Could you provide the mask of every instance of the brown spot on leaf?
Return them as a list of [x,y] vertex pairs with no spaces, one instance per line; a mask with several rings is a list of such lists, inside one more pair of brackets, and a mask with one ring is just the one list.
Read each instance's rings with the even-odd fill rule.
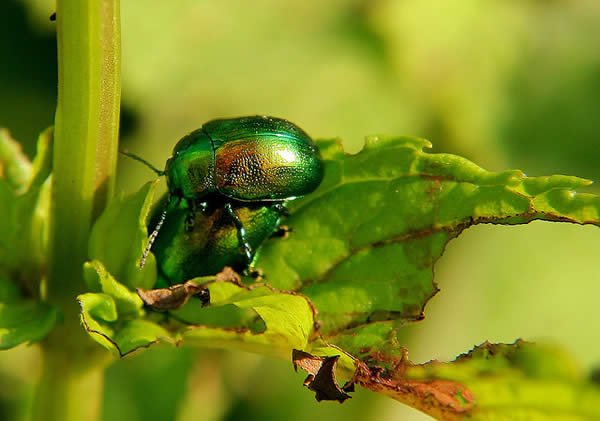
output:
[[292,360],[296,371],[298,366],[309,373],[303,384],[316,393],[315,394],[316,401],[329,400],[336,400],[341,403],[351,397],[347,392],[354,392],[354,385],[351,383],[341,388],[337,383],[335,375],[335,367],[340,356],[319,357],[299,350],[294,349],[292,355]]
[[354,391],[354,385],[358,384],[368,389],[385,395],[422,411],[438,419],[457,420],[466,415],[474,408],[474,397],[468,388],[462,384],[457,382],[441,379],[418,380],[405,378],[403,373],[413,365],[407,360],[407,355],[404,351],[401,358],[395,360],[394,369],[390,371],[378,366],[369,366],[363,362],[356,360],[354,377],[342,387],[338,386],[335,376],[335,367],[339,356],[322,357],[313,355],[304,351],[294,350],[292,357],[295,369],[300,367],[309,373],[304,383],[309,389],[315,391],[317,400],[335,400],[342,402],[350,397],[347,393]]
[[377,367],[372,368],[357,360],[355,376],[351,381],[375,392],[380,393],[420,410],[439,419],[457,419],[469,413],[474,404],[474,397],[468,388],[457,382],[437,379],[431,380],[415,380],[405,379],[398,375],[387,377],[382,376],[382,370]]
[[208,304],[210,300],[209,290],[202,286],[198,285],[191,281],[184,282],[186,283],[173,285],[167,288],[145,290],[141,288],[136,289],[137,293],[145,304],[155,310],[160,311],[167,311],[176,309],[184,305],[190,297],[195,296],[201,299],[204,305]]

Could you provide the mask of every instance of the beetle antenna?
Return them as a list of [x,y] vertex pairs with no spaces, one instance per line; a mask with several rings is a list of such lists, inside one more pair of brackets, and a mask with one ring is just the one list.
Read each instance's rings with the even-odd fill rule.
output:
[[142,269],[145,265],[147,258],[156,239],[163,225],[169,210],[176,206],[178,206],[181,201],[181,197],[175,196],[176,201],[172,201],[174,196],[170,196],[162,212],[158,222],[152,232],[148,238],[148,242],[142,254],[139,265],[139,268]]
[[156,239],[161,228],[166,218],[167,213],[169,204],[167,205],[161,214],[160,218],[156,226],[148,238],[148,242],[143,252],[142,256],[140,260],[139,267],[141,270],[145,265],[146,261],[151,249],[153,244]]
[[139,162],[140,162],[146,166],[154,172],[159,176],[164,176],[165,172],[162,170],[160,170],[144,159],[134,154],[127,151],[119,151],[119,153]]

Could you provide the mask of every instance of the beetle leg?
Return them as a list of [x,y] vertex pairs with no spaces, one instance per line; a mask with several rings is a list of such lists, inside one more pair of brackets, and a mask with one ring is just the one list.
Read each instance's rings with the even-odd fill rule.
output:
[[264,274],[261,269],[255,268],[247,268],[244,272],[244,274],[252,278],[256,281],[261,281],[265,278]]
[[286,238],[290,235],[288,234],[294,230],[290,227],[286,225],[281,225],[271,234],[271,238]]
[[185,220],[185,232],[191,232],[193,229],[195,219],[194,214],[194,212],[189,212]]
[[184,222],[185,232],[189,232],[193,231],[195,220],[195,216],[198,211],[206,215],[208,208],[208,203],[205,201],[197,202],[199,201],[188,201],[188,206],[190,210]]
[[238,240],[240,243],[243,252],[247,260],[247,264],[250,265],[253,259],[253,252],[252,248],[248,242],[246,235],[246,231],[242,223],[237,215],[234,211],[230,203],[225,203],[224,208],[228,214],[232,219],[237,229]]
[[[272,238],[286,238],[292,230],[292,228],[286,225],[281,225],[269,236]],[[271,204],[271,208],[279,214],[280,218],[289,216],[289,211],[285,205],[285,202],[276,202]]]
[[289,216],[289,211],[285,205],[285,203],[273,203],[272,206],[273,209],[278,212],[280,216],[284,216],[285,217]]

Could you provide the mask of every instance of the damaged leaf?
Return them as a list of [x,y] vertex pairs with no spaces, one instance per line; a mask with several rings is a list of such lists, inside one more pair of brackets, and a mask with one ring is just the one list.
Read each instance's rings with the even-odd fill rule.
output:
[[81,310],[80,316],[82,324],[91,337],[108,349],[120,356],[126,355],[141,347],[146,347],[161,340],[169,340],[170,335],[165,329],[152,320],[144,319],[145,313],[142,308],[143,303],[139,296],[120,283],[109,273],[101,262],[93,261],[85,264],[84,275],[89,285],[94,285],[102,292],[81,294],[77,297]]
[[[432,146],[424,139],[370,137],[361,153],[346,156],[336,142],[321,142],[320,146],[325,162],[325,180],[315,192],[289,204],[290,216],[285,222],[292,230],[287,239],[270,239],[262,248],[256,266],[265,273],[267,282],[279,289],[297,291],[307,296],[316,308],[323,338],[354,355],[364,354],[364,341],[373,343],[372,352],[387,353],[397,349],[388,345],[396,330],[404,324],[423,319],[425,304],[439,291],[434,281],[433,268],[448,243],[465,229],[476,224],[523,224],[536,219],[600,225],[600,198],[594,194],[575,193],[575,189],[589,185],[590,181],[570,176],[527,177],[520,171],[490,172],[457,155],[425,153],[423,149]],[[380,330],[383,335],[376,339],[375,330]]]
[[347,386],[341,387],[338,384],[336,379],[335,370],[339,355],[324,357],[320,357],[312,355],[306,352],[294,349],[292,355],[292,359],[295,371],[299,367],[309,373],[303,384],[316,393],[315,394],[316,401],[329,400],[334,400],[342,403],[347,399],[351,397],[347,392],[354,392],[353,383],[349,383]]
[[[294,351],[293,357],[294,365],[300,367],[309,373],[307,380],[310,389],[316,392],[317,399],[336,399],[337,394],[351,392],[350,385],[356,384],[399,401],[441,420],[458,420],[462,419],[483,420],[543,419],[548,420],[583,420],[600,419],[600,386],[588,381],[565,353],[553,346],[532,344],[520,340],[512,344],[495,344],[485,343],[447,363],[433,361],[423,364],[412,364],[406,359],[397,365],[393,371],[387,371],[378,366],[370,366],[359,360],[355,360],[355,373],[342,389],[334,379],[335,357],[318,357],[305,352]],[[314,378],[323,371],[324,382],[315,383]]]
[[[562,349],[549,345],[528,343],[520,340],[512,344],[496,344],[484,343],[449,363],[443,363],[435,361],[420,365],[412,365],[406,368],[404,376],[408,381],[431,383],[435,381],[456,382],[462,384],[468,391],[467,400],[464,393],[459,397],[459,401],[465,399],[464,404],[474,403],[467,413],[470,419],[478,420],[501,419],[587,420],[600,419],[600,387],[589,382],[571,358]],[[440,419],[460,419],[454,411],[442,410],[444,407],[420,406],[414,406]]]
[[412,380],[406,376],[411,367],[410,363],[401,370],[405,374],[401,376],[396,373],[388,373],[387,377],[379,367],[371,368],[358,360],[356,371],[352,382],[373,391],[390,397],[429,414],[438,419],[459,419],[464,416],[469,416],[475,405],[474,396],[466,386],[457,381],[435,378],[424,380]]
[[[289,203],[290,215],[285,222],[290,228],[287,237],[269,239],[260,249],[254,266],[264,274],[264,282],[232,277],[199,280],[165,289],[157,288],[155,270],[141,277],[135,272],[147,235],[145,223],[155,185],[146,188],[112,209],[95,229],[89,253],[101,260],[115,277],[109,282],[93,281],[99,293],[80,297],[84,326],[122,354],[160,340],[208,347],[235,348],[277,357],[287,357],[294,348],[296,365],[309,370],[308,386],[322,399],[344,400],[354,384],[385,394],[442,419],[483,418],[485,404],[492,418],[496,413],[494,384],[487,381],[500,379],[498,396],[515,388],[519,378],[542,395],[550,393],[537,377],[552,358],[533,356],[529,367],[519,363],[528,353],[517,343],[519,359],[504,359],[496,353],[480,355],[475,351],[468,360],[458,358],[454,363],[410,364],[406,350],[398,343],[397,332],[404,324],[423,319],[426,302],[438,292],[432,270],[448,242],[470,226],[483,223],[512,225],[541,220],[600,225],[600,197],[574,191],[590,184],[588,180],[567,176],[527,177],[520,171],[489,172],[458,156],[426,153],[430,142],[414,138],[372,138],[360,153],[346,156],[335,141],[319,142],[325,162],[325,180],[314,193]],[[168,312],[159,313],[141,308],[126,314],[117,309],[121,294],[117,284],[129,291],[142,287],[141,295],[146,302]],[[200,284],[209,290],[210,306],[204,306],[201,300],[189,299]],[[107,233],[124,222],[128,238],[112,237]],[[135,237],[135,249],[111,250],[113,243],[120,244]],[[560,413],[595,413],[552,403]],[[349,373],[349,383],[342,387],[336,384],[341,372]],[[565,380],[554,371],[545,377],[558,382]]]
[[[245,286],[227,270],[213,278],[213,282],[194,282],[168,289],[159,290],[142,296],[149,300],[159,298],[159,307],[170,301],[186,296],[186,289],[208,291],[212,304],[208,307],[200,300],[190,300],[178,310],[173,310],[162,316],[152,311],[144,312],[142,299],[116,280],[99,261],[86,263],[84,274],[88,283],[102,292],[82,294],[78,298],[81,308],[81,321],[88,333],[101,344],[122,356],[142,347],[161,341],[177,343],[183,340],[188,343],[210,347],[224,348],[233,347],[283,358],[292,348],[307,348],[314,326],[314,310],[306,299],[300,295],[277,291],[265,285]],[[160,297],[166,290],[166,295],[161,303]]]
[[184,331],[183,338],[186,342],[207,347],[226,348],[232,347],[248,351],[281,358],[289,355],[292,349],[306,349],[314,334],[314,309],[304,296],[276,290],[263,284],[247,286],[227,281],[207,284],[212,302],[209,307],[202,308],[198,300],[191,301],[181,309],[173,313],[181,320],[187,320],[195,324]]
[[[575,193],[574,189],[589,185],[589,181],[570,176],[527,177],[520,171],[489,172],[458,156],[447,154],[430,154],[422,150],[431,146],[427,140],[406,137],[394,138],[371,137],[361,153],[346,156],[337,142],[323,140],[319,143],[325,163],[325,180],[315,192],[289,203],[290,214],[285,223],[292,228],[287,238],[274,238],[267,241],[259,251],[255,267],[262,270],[266,284],[270,285],[283,301],[298,299],[289,293],[299,293],[318,314],[319,333],[322,339],[365,361],[393,361],[401,357],[395,344],[396,330],[406,323],[423,319],[425,304],[438,290],[433,278],[433,267],[449,241],[470,226],[480,223],[518,224],[537,219],[599,225],[600,199],[592,194]],[[155,183],[108,209],[95,226],[90,244],[90,256],[100,259],[119,281],[130,288],[155,289],[156,276],[155,265],[149,264],[142,275],[137,266],[148,235],[145,225],[155,188]],[[243,306],[241,301],[215,305],[218,295],[240,286],[232,283],[213,283],[209,288],[213,305],[197,312],[192,301],[173,313],[183,323],[257,332],[264,328],[264,319],[255,306]],[[137,246],[131,248],[131,237]]]

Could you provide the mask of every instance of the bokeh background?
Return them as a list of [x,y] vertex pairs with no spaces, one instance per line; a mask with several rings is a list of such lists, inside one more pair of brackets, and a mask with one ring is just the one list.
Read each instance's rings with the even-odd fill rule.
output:
[[[252,114],[268,114],[293,120],[315,138],[341,137],[348,151],[358,151],[366,134],[414,135],[431,139],[435,151],[461,154],[492,171],[518,167],[530,175],[562,173],[600,180],[600,3],[596,0],[471,0],[449,1],[395,0],[252,0],[188,0],[153,2],[122,0],[123,82],[122,146],[161,166],[177,139],[211,118]],[[441,292],[428,304],[425,321],[404,328],[400,337],[414,361],[447,360],[486,340],[512,342],[515,338],[559,343],[575,356],[585,373],[600,365],[600,320],[597,303],[600,296],[600,234],[597,228],[562,224],[536,223],[518,227],[477,226],[451,242],[435,271]],[[347,404],[319,403],[302,386],[303,374],[294,374],[290,363],[238,352],[159,347],[120,360],[108,368],[104,390],[103,420],[307,420],[339,417],[348,420],[428,420],[427,416],[366,391],[358,391]],[[57,74],[54,24],[47,19],[54,10],[53,0],[1,0],[0,11],[0,126],[8,127],[31,156],[37,134],[53,122]],[[31,405],[32,388],[41,369],[35,345],[0,353],[0,419],[18,419],[22,408]],[[118,187],[124,194],[134,191],[153,174],[135,162],[121,160]]]

